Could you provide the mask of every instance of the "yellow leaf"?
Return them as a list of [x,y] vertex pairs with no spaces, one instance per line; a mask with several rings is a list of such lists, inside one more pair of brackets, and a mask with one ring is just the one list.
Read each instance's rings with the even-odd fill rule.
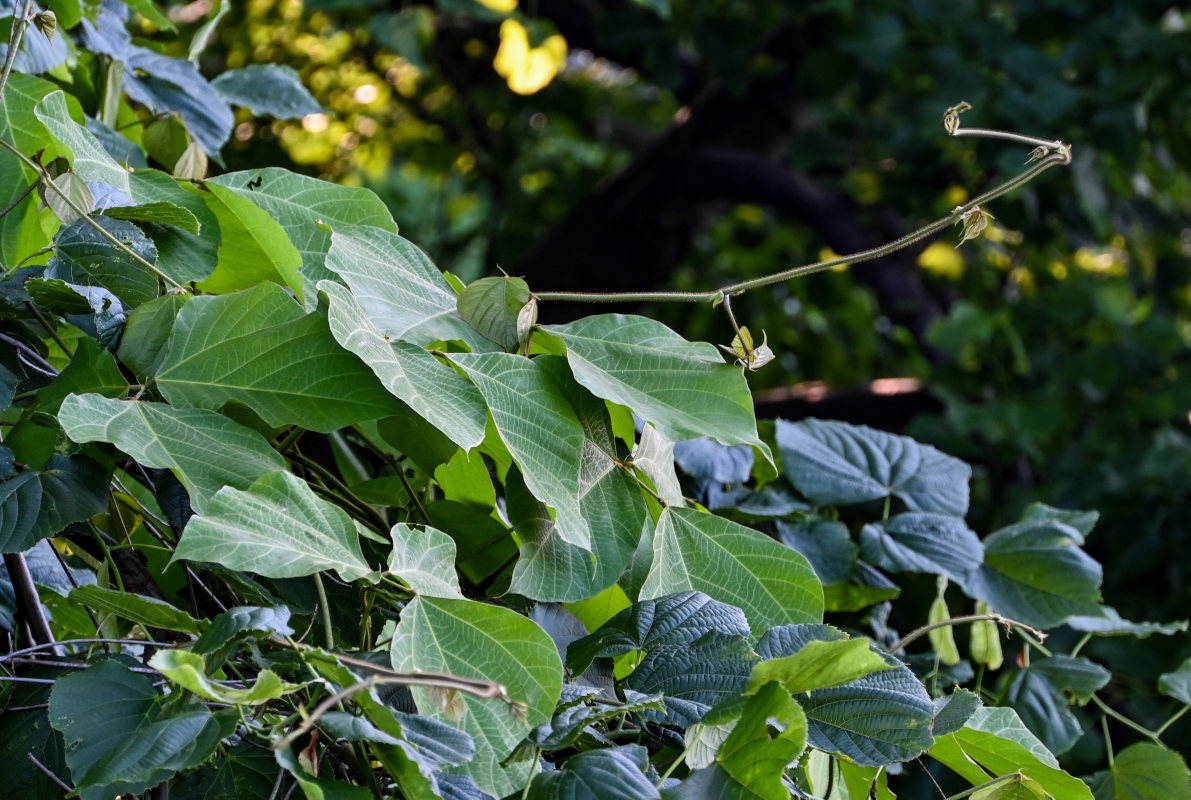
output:
[[557,34],[549,36],[537,47],[530,48],[528,33],[523,25],[515,19],[506,19],[501,26],[500,32],[501,44],[494,61],[495,71],[505,78],[511,90],[522,95],[532,94],[547,86],[565,64],[567,52],[567,46],[564,38]]
[[945,242],[937,241],[924,249],[918,258],[918,265],[927,272],[937,277],[952,280],[957,280],[962,276],[964,269],[964,258],[953,246]]
[[481,4],[494,11],[504,14],[510,13],[516,9],[518,5],[518,0],[476,0]]

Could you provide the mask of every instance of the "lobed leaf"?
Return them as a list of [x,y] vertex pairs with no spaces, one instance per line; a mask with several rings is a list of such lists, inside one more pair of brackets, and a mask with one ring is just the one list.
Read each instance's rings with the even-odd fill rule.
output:
[[713,515],[691,509],[668,507],[663,512],[654,535],[654,561],[641,591],[641,598],[648,599],[694,589],[742,609],[754,630],[763,631],[779,625],[820,621],[823,613],[822,588],[813,570],[803,556],[756,531]]
[[895,495],[904,501],[910,510],[964,516],[968,510],[970,467],[965,463],[909,438],[844,423],[811,419],[796,423],[779,420],[777,424],[777,440],[786,476],[803,495],[818,503],[829,505],[857,503]]

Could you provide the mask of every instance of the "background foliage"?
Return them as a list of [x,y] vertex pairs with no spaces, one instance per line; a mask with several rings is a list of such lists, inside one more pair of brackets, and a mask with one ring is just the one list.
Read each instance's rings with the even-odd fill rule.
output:
[[[979,796],[1185,797],[1185,753],[1188,646],[1179,626],[1121,621],[1185,615],[1188,575],[1178,559],[1191,483],[1184,366],[1188,332],[1187,15],[1150,4],[896,3],[863,13],[848,3],[537,3],[531,7],[455,0],[434,6],[344,2],[153,5],[52,3],[58,32],[39,16],[4,88],[0,162],[3,430],[0,611],[10,639],[0,740],[27,791],[57,797],[50,773],[89,796],[141,793],[168,779],[171,794],[344,794],[602,796],[848,796],[950,793],[1005,775]],[[975,104],[980,123],[1072,142],[1075,164],[997,202],[989,235],[958,250],[945,240],[738,299],[734,310],[778,352],[776,363],[744,380],[700,339],[731,340],[720,311],[658,306],[645,317],[593,316],[538,329],[530,359],[504,352],[530,346],[519,314],[533,290],[707,288],[893,238],[1021,167],[1016,149],[936,138],[938,113],[961,97]],[[766,414],[838,416],[909,431],[974,465],[872,429],[818,422],[754,426],[747,388]],[[1021,623],[1002,657],[995,622],[903,640],[898,633],[988,607]],[[915,378],[926,390],[889,396],[874,378]],[[584,309],[544,302],[543,322],[567,322]],[[48,641],[100,636],[113,644],[49,647]],[[527,279],[474,282],[496,265]],[[411,671],[446,674],[410,693]],[[1055,630],[1045,646],[1025,626]]]

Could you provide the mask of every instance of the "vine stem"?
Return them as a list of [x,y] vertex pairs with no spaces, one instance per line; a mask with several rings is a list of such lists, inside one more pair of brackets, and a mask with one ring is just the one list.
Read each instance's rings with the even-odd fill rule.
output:
[[965,615],[951,618],[923,626],[912,631],[898,641],[888,650],[893,654],[903,649],[909,644],[933,630],[948,626],[983,621],[994,621],[1010,628],[1015,628],[1031,634],[1039,639],[1045,639],[1047,634],[1024,623],[994,613]]
[[1161,744],[1158,734],[1131,720],[1110,707],[1094,693],[1090,696],[1092,700],[1105,716],[1110,717],[1140,734],[1146,737],[1155,743]]
[[1154,732],[1155,736],[1159,736],[1191,709],[1191,705],[1185,705],[1177,711],[1158,728]]
[[0,102],[2,102],[7,83],[15,62],[16,55],[20,47],[24,34],[30,23],[30,18],[33,4],[31,0],[26,0],[18,15],[14,13],[5,61],[0,76]]
[[51,643],[45,643],[32,646],[5,654],[0,655],[0,663],[31,653],[43,650],[52,650],[56,646],[71,646],[81,644],[114,644],[131,646],[171,648],[172,644],[150,640],[91,637],[63,640]]
[[[320,717],[354,695],[380,685],[403,685],[442,688],[464,692],[482,699],[502,699],[512,708],[517,705],[510,699],[505,686],[492,682],[467,679],[451,675],[436,673],[402,673],[394,672],[390,674],[374,674],[325,698],[304,718],[303,722],[274,744],[274,749],[285,749],[296,739],[312,729]],[[360,662],[375,670],[380,668],[367,662]],[[334,658],[341,661],[350,660],[336,654]]]
[[44,167],[31,159],[6,140],[0,137],[0,146],[12,153],[23,163],[37,173],[41,182],[58,196],[76,213],[114,246],[148,269],[152,273],[175,289],[182,291],[185,287],[160,270],[157,266],[147,260],[97,222],[91,215],[91,209],[85,209],[60,189],[50,176]]
[[835,267],[868,261],[893,253],[931,236],[955,223],[964,215],[982,204],[989,202],[1032,180],[1052,166],[1071,164],[1070,147],[1064,143],[1010,132],[978,128],[959,128],[957,116],[954,126],[946,126],[949,134],[955,136],[971,136],[1002,139],[1041,148],[1049,153],[1018,175],[981,194],[970,201],[957,207],[947,215],[888,243],[852,254],[799,266],[766,276],[736,283],[710,292],[622,292],[602,293],[557,291],[535,292],[534,296],[540,300],[598,303],[625,302],[717,302],[731,295],[784,282]]

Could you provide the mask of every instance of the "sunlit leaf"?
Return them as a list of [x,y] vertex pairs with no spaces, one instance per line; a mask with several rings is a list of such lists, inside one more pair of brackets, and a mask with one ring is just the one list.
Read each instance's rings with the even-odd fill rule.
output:
[[354,226],[371,226],[395,233],[397,228],[388,209],[376,194],[366,189],[330,183],[274,167],[223,174],[208,183],[217,184],[254,203],[279,223],[301,257],[303,276],[312,283],[336,276],[324,264],[332,242],[331,231]]
[[288,691],[297,690],[299,686],[286,686],[274,671],[265,669],[257,673],[250,685],[244,688],[231,688],[209,678],[203,656],[186,650],[174,649],[164,649],[156,652],[148,662],[150,666],[183,688],[205,699],[231,705],[258,705],[281,697]]
[[388,390],[465,450],[473,449],[483,440],[489,411],[475,386],[448,365],[442,363],[420,346],[388,339],[367,317],[354,297],[343,285],[329,281],[319,281],[318,288],[329,298],[328,321],[332,334],[341,346],[360,357]]
[[[482,790],[499,797],[522,789],[529,778],[531,765],[523,762],[500,767],[506,755],[533,727],[550,719],[561,689],[562,672],[557,650],[547,634],[533,622],[511,610],[468,600],[418,597],[405,606],[393,637],[391,650],[394,669],[403,671],[444,672],[462,677],[493,681],[506,686],[512,700],[526,705],[525,717],[514,715],[503,701],[462,695],[464,713],[458,725],[474,738],[476,751],[468,771]],[[437,718],[444,718],[444,712],[423,689],[413,690],[420,713]]]
[[392,528],[390,535],[393,541],[393,551],[388,567],[389,572],[399,577],[421,595],[444,597],[462,598],[455,569],[456,546],[453,540],[443,532],[430,527],[416,528],[401,522]]
[[277,284],[265,283],[249,290],[226,296],[202,296],[187,302],[179,313],[169,341],[169,351],[157,374],[157,385],[165,397],[176,406],[218,409],[232,400],[245,404],[272,426],[295,424],[316,431],[331,431],[358,421],[387,416],[397,410],[397,402],[362,362],[339,346],[330,332],[326,318],[318,314],[304,314],[298,304]]
[[289,287],[300,300],[304,295],[304,285],[299,273],[302,263],[301,256],[278,221],[254,203],[220,184],[212,182],[205,185],[208,192],[203,198],[218,220],[223,235],[216,270],[199,284],[205,292],[221,294],[253,287],[264,281],[271,281]]
[[113,400],[94,394],[69,396],[62,404],[59,419],[67,435],[77,442],[103,441],[114,445],[146,467],[171,469],[187,489],[195,509],[203,513],[216,492],[226,486],[245,490],[265,473],[285,469],[285,461],[258,433],[212,411],[201,409],[179,409],[165,404],[134,401]]
[[[817,749],[842,754],[862,766],[877,766],[912,759],[930,747],[933,740],[930,728],[934,713],[933,704],[922,683],[903,665],[891,656],[876,653],[890,668],[868,674],[852,682],[833,688],[819,689],[797,696],[809,721],[809,744]],[[771,629],[758,642],[757,653],[767,660],[796,654],[813,641],[844,641],[845,634],[826,625],[792,625]]]
[[585,438],[584,430],[555,379],[555,372],[546,371],[541,358],[532,359],[505,353],[451,354],[451,359],[463,369],[479,389],[491,412],[497,431],[520,468],[526,484],[534,496],[555,511],[558,533],[564,541],[577,547],[589,548],[591,536],[590,529],[580,509],[580,474]]
[[152,627],[195,634],[201,630],[200,623],[184,611],[162,600],[132,593],[91,585],[72,590],[69,600],[97,611],[113,614],[147,627]]
[[354,226],[334,230],[325,266],[346,283],[374,325],[392,339],[424,346],[435,341],[462,340],[476,352],[496,350],[497,345],[479,334],[458,315],[457,296],[438,269],[418,248],[394,233],[374,227]]
[[254,482],[246,491],[226,486],[212,497],[205,512],[191,518],[174,553],[174,559],[208,562],[273,578],[297,577],[333,569],[345,580],[378,579],[361,554],[355,524],[341,509],[317,497],[305,482],[288,472],[270,472]]
[[764,631],[776,625],[821,621],[823,610],[821,585],[804,557],[759,532],[704,512],[670,507],[663,512],[654,535],[654,562],[640,593],[643,600],[694,589],[743,609],[755,631]]
[[1092,792],[1085,783],[1061,770],[1055,757],[1026,729],[1011,708],[979,708],[960,731],[938,737],[929,754],[976,785],[988,782],[990,771],[995,777],[1018,771],[1037,782],[1057,800],[1092,800]]
[[653,423],[666,438],[675,442],[707,435],[726,445],[745,444],[757,446],[768,455],[768,448],[758,439],[751,396],[740,368],[725,363],[712,345],[689,342],[662,324],[644,317],[607,314],[587,317],[567,325],[545,326],[545,330],[565,341],[569,363],[577,381],[599,397],[630,407],[638,416]]

